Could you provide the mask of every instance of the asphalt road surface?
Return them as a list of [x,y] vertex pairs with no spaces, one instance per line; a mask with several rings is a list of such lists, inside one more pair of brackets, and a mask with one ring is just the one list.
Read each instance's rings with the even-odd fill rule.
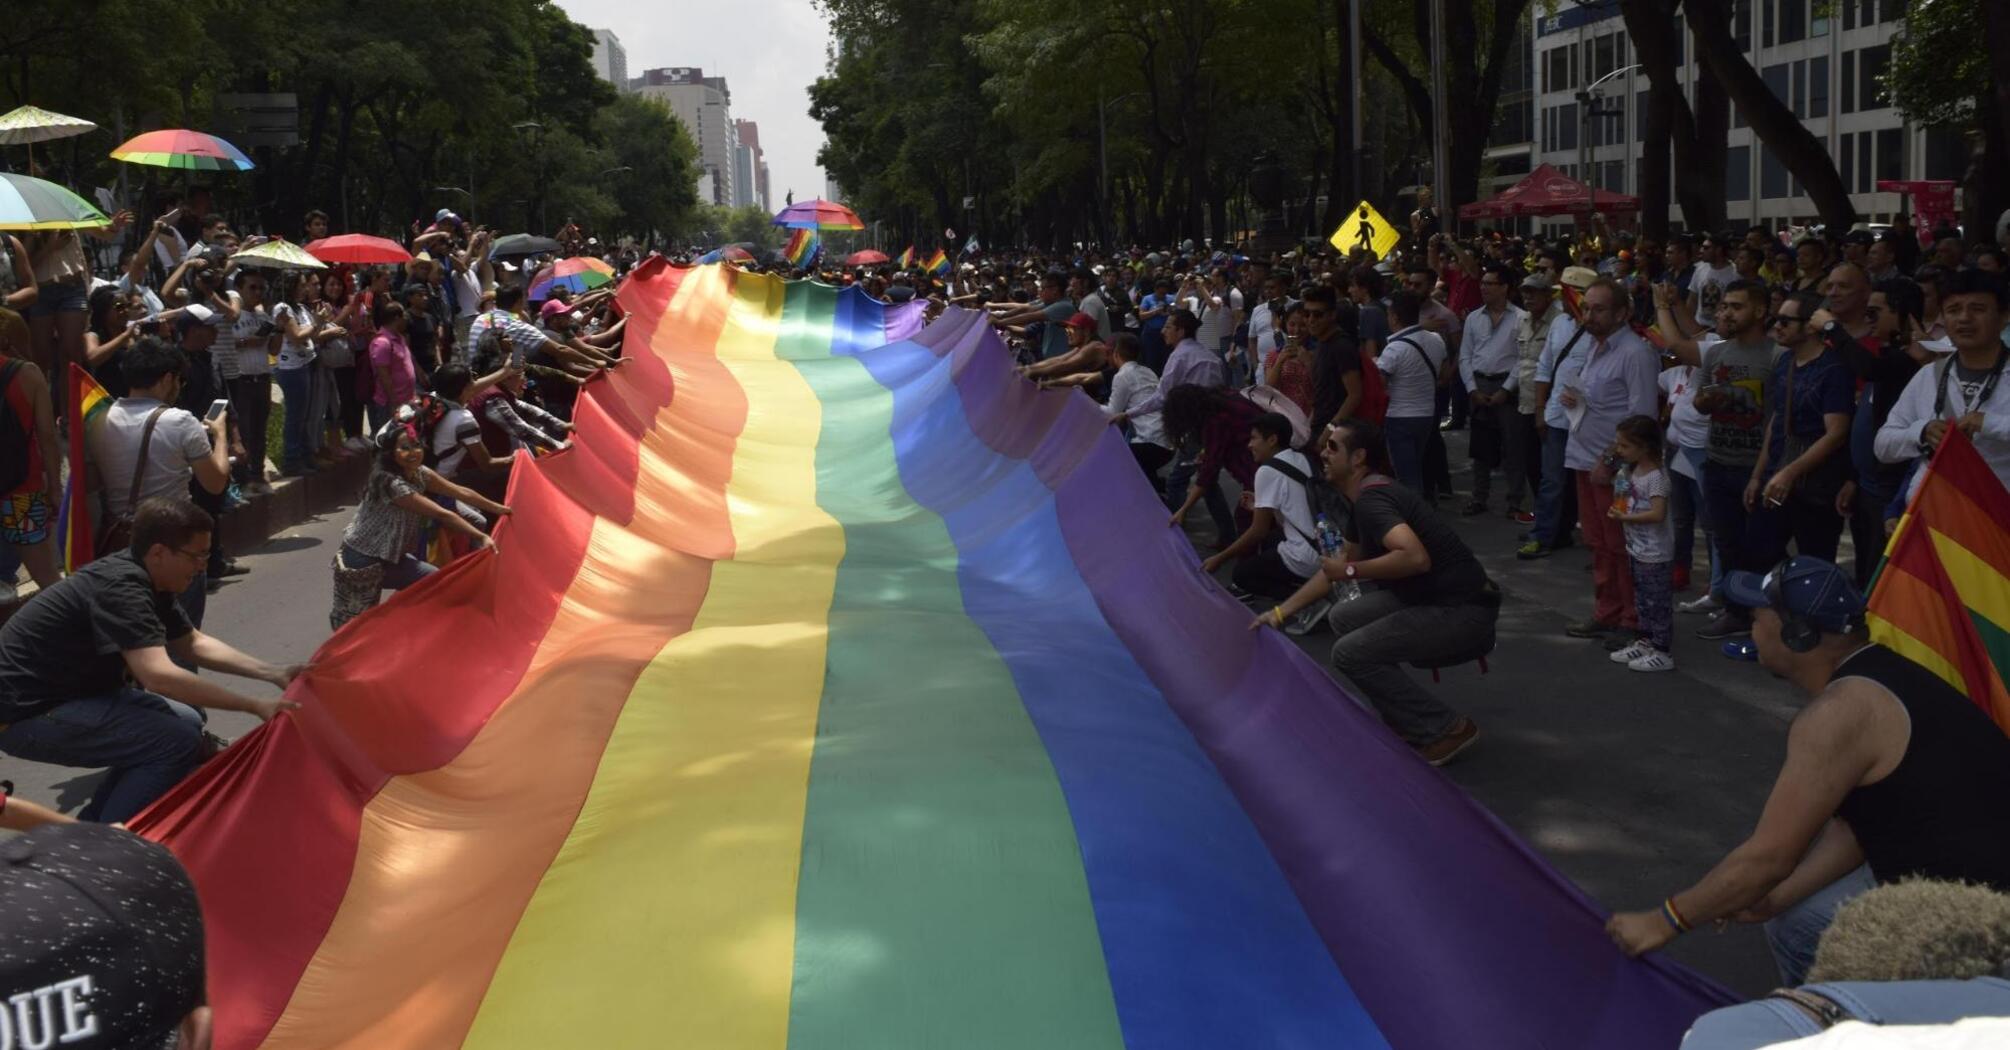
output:
[[[1505,519],[1497,505],[1485,516],[1457,520],[1459,529],[1507,593],[1489,674],[1471,665],[1446,670],[1436,688],[1480,725],[1481,738],[1444,772],[1512,827],[1593,898],[1613,909],[1647,908],[1696,879],[1751,829],[1784,753],[1785,728],[1800,701],[1789,688],[1750,663],[1733,663],[1693,636],[1701,617],[1677,616],[1676,671],[1643,675],[1612,663],[1598,644],[1565,637],[1563,625],[1589,615],[1592,596],[1587,554],[1575,548],[1541,561],[1517,562],[1511,554],[1521,527]],[[210,600],[205,630],[260,657],[280,663],[304,659],[327,637],[331,558],[350,512],[346,508],[297,527],[239,558],[254,571],[231,580]],[[1746,995],[1760,995],[1777,983],[1763,936],[1753,927],[1696,933],[1675,942],[1671,955]],[[96,784],[96,773],[0,760],[0,774],[13,779],[23,795],[75,812]],[[256,724],[249,716],[220,712],[211,725],[225,737],[238,737]],[[1302,647],[1323,665],[1332,636],[1322,631],[1301,639]],[[1465,488],[1461,435],[1450,435],[1457,487]],[[247,692],[269,696],[270,686],[245,681]]]

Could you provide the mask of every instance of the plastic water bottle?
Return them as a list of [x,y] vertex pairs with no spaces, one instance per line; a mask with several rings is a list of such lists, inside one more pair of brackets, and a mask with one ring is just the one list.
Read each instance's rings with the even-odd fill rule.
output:
[[1337,585],[1335,589],[1335,602],[1344,603],[1360,598],[1362,590],[1358,580],[1349,578]]

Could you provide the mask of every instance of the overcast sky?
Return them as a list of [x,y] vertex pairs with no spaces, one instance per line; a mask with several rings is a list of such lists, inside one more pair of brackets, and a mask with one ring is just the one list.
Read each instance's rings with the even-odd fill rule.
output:
[[815,157],[823,139],[821,127],[808,116],[808,86],[824,71],[829,34],[827,23],[808,0],[556,0],[574,20],[591,28],[612,30],[624,45],[630,78],[654,67],[700,66],[707,76],[725,76],[731,93],[733,118],[757,121],[769,169],[772,204],[779,209],[791,187],[798,201],[822,195],[825,179]]

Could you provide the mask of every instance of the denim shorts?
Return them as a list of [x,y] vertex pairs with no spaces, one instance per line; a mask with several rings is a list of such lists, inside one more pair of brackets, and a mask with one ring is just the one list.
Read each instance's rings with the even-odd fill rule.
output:
[[87,281],[40,284],[37,297],[28,312],[30,317],[51,316],[60,313],[83,313],[87,311],[89,292]]

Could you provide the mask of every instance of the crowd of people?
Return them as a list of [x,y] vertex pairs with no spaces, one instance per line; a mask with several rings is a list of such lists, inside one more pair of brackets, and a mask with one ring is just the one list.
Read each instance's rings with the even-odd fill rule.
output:
[[[1635,672],[1671,671],[1678,614],[1695,614],[1696,634],[1789,680],[1813,698],[1790,732],[1789,756],[1759,829],[1701,881],[1649,911],[1616,915],[1610,932],[1629,953],[1654,949],[1702,922],[1768,919],[1784,980],[1800,985],[1839,906],[1869,888],[1920,876],[2010,889],[2009,825],[1982,805],[1921,822],[1913,807],[2010,783],[2010,742],[1958,693],[1864,636],[1864,587],[1927,454],[1957,428],[2010,480],[2010,390],[2000,389],[2010,308],[2004,269],[2010,229],[1981,244],[1948,230],[1925,246],[1903,229],[1796,238],[1761,229],[1651,239],[1599,225],[1564,236],[1447,235],[1426,206],[1400,249],[1383,258],[1311,245],[1274,253],[1199,246],[969,255],[946,271],[889,267],[784,272],[854,286],[882,299],[982,309],[1010,342],[1025,380],[1094,398],[1161,496],[1173,527],[1204,509],[1203,567],[1251,607],[1250,629],[1333,635],[1330,663],[1392,731],[1432,765],[1450,762],[1479,740],[1479,726],[1406,670],[1486,660],[1504,596],[1454,519],[1498,513],[1524,529],[1511,554],[1531,562],[1578,543],[1591,551],[1593,615],[1566,630]],[[227,689],[210,670],[285,687],[302,669],[263,662],[201,631],[208,597],[242,568],[222,548],[218,521],[273,486],[359,455],[372,462],[331,568],[330,626],[336,629],[460,554],[488,546],[514,462],[566,448],[579,384],[620,363],[622,312],[610,293],[540,280],[556,257],[592,256],[618,276],[643,258],[566,229],[560,249],[540,255],[497,254],[495,232],[443,210],[410,230],[404,264],[271,269],[238,253],[274,238],[311,242],[330,234],[328,215],[310,211],[294,237],[241,236],[198,190],[158,201],[143,238],[126,212],[104,231],[0,238],[0,536],[39,589],[0,629],[0,754],[109,772],[80,816],[111,824],[137,812],[228,743],[207,729],[207,709],[272,716],[294,705]],[[66,484],[89,490],[98,558],[65,574],[56,529]],[[112,399],[88,426],[62,394],[68,365],[83,366]],[[63,825],[70,819],[0,792],[0,827]],[[94,273],[86,238],[133,244],[112,274]],[[1464,430],[1471,483],[1455,493],[1447,432]],[[89,438],[82,473],[61,454],[70,427]]]

